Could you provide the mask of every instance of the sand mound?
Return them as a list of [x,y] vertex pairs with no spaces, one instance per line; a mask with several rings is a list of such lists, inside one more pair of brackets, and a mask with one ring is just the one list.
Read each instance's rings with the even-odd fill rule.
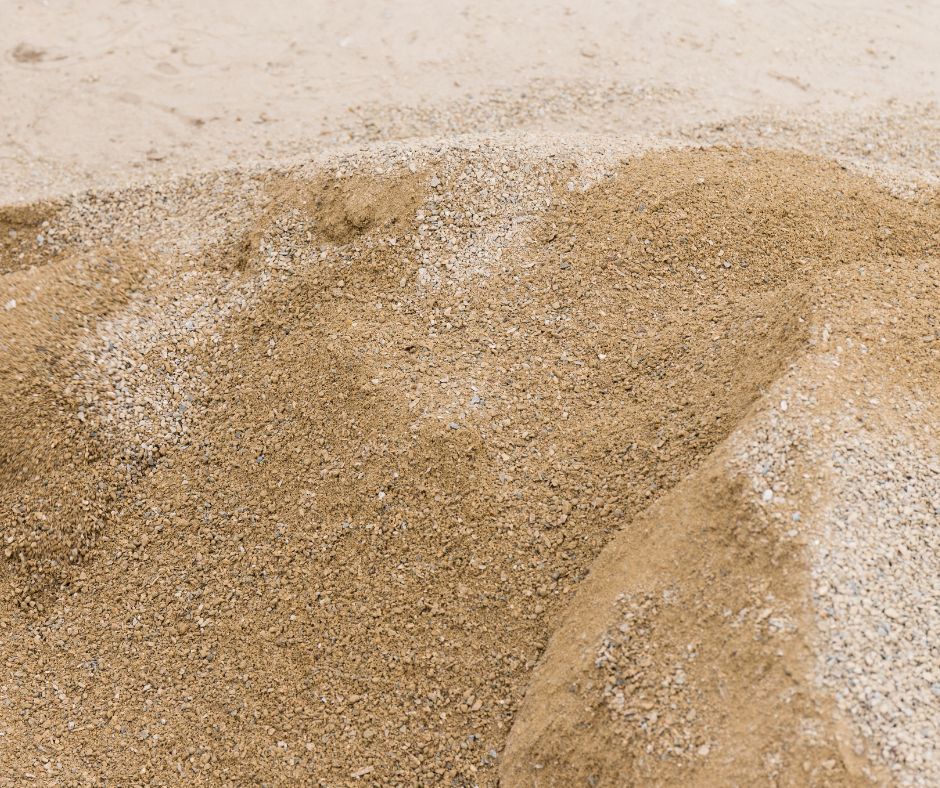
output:
[[[570,784],[575,777],[597,781],[703,779],[852,780],[875,768],[849,742],[861,717],[835,699],[840,672],[814,680],[827,640],[816,639],[810,530],[800,540],[763,492],[746,447],[770,412],[768,392],[820,355],[852,356],[858,376],[901,359],[897,389],[936,396],[937,336],[929,299],[935,294],[938,210],[934,193],[903,199],[833,164],[797,154],[711,149],[620,158],[568,147],[470,141],[445,146],[397,147],[286,171],[218,174],[116,193],[78,196],[47,219],[55,248],[16,247],[35,267],[3,263],[0,366],[15,373],[0,380],[0,530],[4,539],[4,774],[73,780],[104,774],[119,782],[186,780],[403,784]],[[892,766],[873,729],[862,737]]]
[[684,779],[696,784],[839,784],[858,771],[857,758],[844,758],[826,701],[813,692],[804,634],[806,626],[803,557],[763,519],[746,483],[726,470],[725,458],[719,453],[626,529],[602,555],[556,633],[545,659],[533,680],[512,733],[502,772],[507,784],[677,784]]

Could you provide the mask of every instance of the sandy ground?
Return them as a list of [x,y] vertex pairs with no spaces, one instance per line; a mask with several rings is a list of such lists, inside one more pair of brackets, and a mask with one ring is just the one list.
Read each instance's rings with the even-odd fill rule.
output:
[[935,785],[940,779],[940,433],[938,45],[940,10],[936,3],[719,3],[514,3],[208,4],[4,3],[0,7],[0,571],[0,784],[632,785],[636,784]]
[[[0,3],[0,100],[4,108],[0,132],[0,199],[12,201],[196,167],[207,168],[312,153],[353,137],[388,138],[402,131],[386,121],[391,108],[424,119],[408,132],[494,131],[493,126],[648,135],[705,122],[773,112],[808,117],[850,112],[859,116],[893,101],[903,108],[940,99],[936,50],[940,8],[931,1],[892,4],[866,0],[810,2],[712,0],[663,4],[658,2],[429,2],[212,2],[4,2]],[[611,100],[560,105],[553,97],[606,90]],[[507,106],[525,96],[544,101],[546,112],[513,113]],[[481,119],[480,110],[489,104],[495,111]]]

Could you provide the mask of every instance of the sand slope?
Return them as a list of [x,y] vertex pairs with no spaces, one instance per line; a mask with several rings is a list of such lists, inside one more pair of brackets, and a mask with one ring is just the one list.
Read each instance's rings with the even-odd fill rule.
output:
[[[804,368],[801,384],[838,413],[861,383],[885,381],[927,404],[904,413],[931,452],[938,348],[934,315],[938,220],[936,193],[925,187],[902,197],[835,164],[800,154],[734,149],[685,150],[634,156],[577,142],[508,138],[391,146],[289,169],[222,172],[7,211],[0,338],[0,479],[0,528],[4,537],[2,770],[10,779],[222,782],[426,784],[567,784],[579,777],[611,784],[654,781],[856,781],[890,771],[924,779],[936,765],[903,761],[871,718],[837,701],[839,677],[818,668],[836,648],[817,631],[814,542],[829,488],[822,480],[793,481],[780,468],[768,501],[762,455],[747,442],[780,415],[778,388]],[[815,501],[795,527],[789,497]],[[928,713],[939,700],[928,692],[917,699]],[[911,485],[932,479],[929,461]],[[848,607],[843,627],[862,619]]]

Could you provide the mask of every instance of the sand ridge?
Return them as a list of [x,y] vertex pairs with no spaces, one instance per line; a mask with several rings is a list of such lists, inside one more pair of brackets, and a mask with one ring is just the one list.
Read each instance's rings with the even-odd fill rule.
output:
[[[731,150],[678,151],[626,157],[471,143],[442,154],[395,149],[307,170],[189,183],[79,198],[59,215],[80,218],[45,265],[5,275],[17,305],[3,314],[5,343],[6,365],[21,371],[3,401],[42,403],[42,410],[14,408],[5,420],[3,512],[7,558],[4,662],[9,667],[6,771],[81,777],[102,770],[125,781],[370,781],[378,784],[526,782],[547,766],[503,745],[527,737],[526,708],[539,701],[531,673],[595,558],[618,530],[719,462],[712,453],[762,401],[763,392],[837,323],[816,311],[869,285],[843,272],[909,262],[902,287],[932,282],[937,221],[934,197],[901,198],[833,164],[795,154]],[[779,754],[780,764],[734,760],[735,773],[774,780],[776,774],[864,774],[867,767],[821,732],[819,745]],[[794,555],[782,589],[774,585],[780,549],[769,534],[753,541],[740,515],[746,571],[804,615],[800,581],[810,570]],[[730,752],[727,706],[713,704],[687,742],[693,763],[712,770]],[[921,339],[926,323],[897,323],[884,305],[885,340],[910,355],[910,370],[931,373],[937,349]],[[786,708],[780,726],[800,709],[830,723],[804,657],[786,669],[807,703]],[[79,293],[98,293],[102,267],[111,273],[106,298],[83,305],[78,327],[55,317]],[[61,420],[68,462],[28,435],[54,418]],[[745,489],[701,493],[735,502],[734,516],[753,510]],[[785,626],[752,656],[742,651],[742,665],[772,657]],[[632,751],[619,743],[604,755],[619,775]],[[400,214],[388,213],[387,184],[409,195]],[[768,746],[787,738],[773,726],[751,733]],[[727,671],[719,655],[701,647],[704,665]],[[598,688],[598,709],[608,708],[616,690]],[[44,350],[54,338],[59,365],[50,367]],[[126,239],[113,253],[92,238]],[[567,762],[584,770],[594,761],[578,757]],[[37,271],[57,285],[36,288]],[[765,697],[777,699],[772,670]]]
[[940,691],[938,552],[940,469],[937,428],[940,127],[936,4],[861,2],[542,3],[314,2],[131,5],[104,0],[37,5],[9,1],[0,39],[0,453],[0,784],[64,785],[935,785]]

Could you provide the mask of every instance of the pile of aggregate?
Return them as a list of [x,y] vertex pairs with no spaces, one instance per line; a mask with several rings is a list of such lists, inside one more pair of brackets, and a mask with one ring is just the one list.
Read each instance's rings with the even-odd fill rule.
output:
[[[11,781],[59,781],[364,784],[564,784],[569,777],[663,777],[662,768],[709,769],[729,747],[743,692],[704,711],[716,671],[776,663],[773,629],[797,644],[805,635],[818,574],[841,543],[844,499],[832,498],[827,552],[802,541],[779,573],[775,521],[743,484],[720,487],[731,522],[770,522],[758,540],[743,524],[730,541],[749,548],[715,555],[751,582],[739,601],[777,589],[788,615],[742,614],[770,639],[728,663],[717,639],[691,649],[680,643],[702,574],[663,575],[655,590],[611,586],[610,617],[586,649],[594,682],[583,686],[603,757],[577,750],[585,738],[541,729],[539,683],[531,681],[538,662],[553,676],[550,638],[586,601],[584,579],[606,546],[655,520],[657,508],[691,485],[707,498],[728,437],[767,408],[766,392],[861,309],[883,309],[881,362],[888,353],[908,377],[935,375],[940,334],[932,338],[938,218],[936,194],[927,188],[902,197],[836,164],[796,153],[716,148],[630,154],[581,144],[464,138],[452,142],[390,145],[282,170],[227,171],[5,211],[0,283],[0,531],[3,547],[0,665],[0,772]],[[871,701],[845,672],[862,646],[833,635],[812,640],[821,660],[781,658],[806,701],[755,733],[777,743],[810,717],[824,726],[839,713],[852,720],[890,769],[896,754],[926,779],[936,767],[924,738],[885,739],[896,713],[859,709]],[[742,761],[735,778],[861,773],[823,732],[782,763]],[[659,643],[670,662],[634,686],[634,698],[617,671],[638,655],[656,664]],[[841,456],[839,462],[868,467],[881,456],[878,434]],[[900,476],[880,491],[902,515],[910,504]],[[629,638],[630,626],[657,633],[652,648]],[[899,297],[877,299],[888,266]],[[721,599],[706,595],[701,605],[718,619]],[[915,686],[904,703],[935,703]],[[846,565],[837,588],[862,572]],[[642,703],[645,727],[627,712]],[[918,304],[903,322],[894,310]],[[861,620],[851,604],[837,615]]]

